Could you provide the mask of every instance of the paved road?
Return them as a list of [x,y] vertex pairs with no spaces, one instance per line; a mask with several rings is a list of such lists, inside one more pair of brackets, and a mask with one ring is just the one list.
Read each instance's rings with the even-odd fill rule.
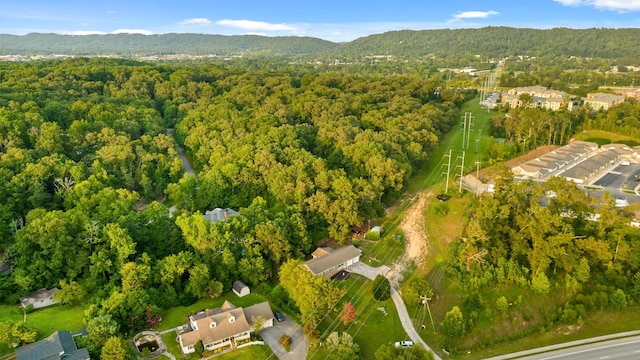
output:
[[[197,177],[197,176],[191,164],[185,154],[184,149],[180,147],[180,146],[176,141],[177,152],[182,164],[182,170],[187,174],[191,176]],[[173,135],[173,130],[175,129],[167,129],[167,133],[168,137]]]
[[[439,356],[434,352],[430,348],[422,339],[414,328],[413,323],[408,313],[405,305],[400,294],[392,287],[391,290],[391,297],[395,305],[402,325],[409,338],[416,344],[420,344],[428,351],[432,351],[434,356],[434,360],[441,360]],[[362,275],[372,280],[379,274],[385,276],[389,272],[390,268],[386,266],[382,266],[375,268],[363,263],[359,262],[348,267],[348,270],[354,273]]]
[[640,337],[633,337],[614,340],[564,349],[542,354],[520,358],[523,360],[562,360],[609,359],[626,359],[631,360],[640,358]]
[[[515,353],[500,355],[486,360],[498,360],[521,359],[533,360],[550,359],[572,360],[581,359],[613,359],[615,355],[605,354],[597,354],[602,347],[604,352],[610,351],[622,356],[620,359],[640,359],[640,331],[630,331],[628,332],[612,334],[591,338],[579,340],[526,350]],[[630,357],[624,355],[625,349],[614,346],[607,348],[608,345],[612,345],[618,343],[625,343],[635,341],[635,350],[633,350],[634,356]],[[563,357],[570,355],[574,357]]]
[[[280,360],[293,360],[306,359],[308,351],[308,341],[304,335],[302,330],[299,325],[287,317],[285,317],[285,321],[281,322],[274,321],[274,327],[265,328],[260,334],[266,343]],[[286,352],[286,351],[279,342],[279,340],[282,335],[289,335],[292,341],[290,352]]]

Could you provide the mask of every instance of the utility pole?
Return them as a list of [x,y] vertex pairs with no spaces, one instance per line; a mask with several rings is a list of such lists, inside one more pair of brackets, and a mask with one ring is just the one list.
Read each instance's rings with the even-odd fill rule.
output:
[[446,174],[445,189],[445,193],[448,193],[448,186],[450,173],[451,161],[451,155],[452,150],[450,148],[448,155],[444,155],[443,157],[448,157],[447,167],[447,171],[444,173],[442,174]]
[[467,133],[467,138],[466,149],[468,149],[470,140],[471,128],[473,125],[472,121],[473,117],[472,113],[469,112],[468,114],[469,114],[467,127],[468,135]]
[[421,296],[422,301],[423,305],[423,315],[425,305],[428,311],[433,329],[434,333],[436,333],[436,330],[434,322],[430,309],[429,303],[428,302],[432,299],[430,298],[425,296]]
[[467,121],[467,117],[468,113],[466,112],[465,111],[464,118],[462,125],[463,134],[462,149],[466,148],[465,147],[466,131]]
[[[460,169],[460,178],[459,191],[461,194],[462,190],[463,176],[464,167],[464,163],[465,151],[462,152],[462,153]],[[460,158],[459,156],[458,158]]]

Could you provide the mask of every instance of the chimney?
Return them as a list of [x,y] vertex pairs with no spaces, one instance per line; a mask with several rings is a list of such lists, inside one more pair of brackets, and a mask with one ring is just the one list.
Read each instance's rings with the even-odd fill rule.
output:
[[225,221],[228,220],[228,216],[229,212],[228,209],[225,209],[224,212],[224,219]]

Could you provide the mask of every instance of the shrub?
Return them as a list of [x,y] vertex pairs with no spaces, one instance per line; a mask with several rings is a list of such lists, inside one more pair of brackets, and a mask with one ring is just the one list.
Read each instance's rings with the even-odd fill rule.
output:
[[449,213],[450,209],[448,205],[446,204],[439,204],[435,206],[434,210],[436,214],[437,215],[443,217],[447,215]]
[[372,240],[379,240],[380,238],[380,233],[376,231],[367,231],[369,232],[365,233],[365,239]]
[[609,300],[611,304],[614,308],[619,309],[621,310],[626,308],[627,306],[627,302],[625,293],[621,289],[617,289],[610,295]]
[[291,339],[290,337],[286,335],[282,335],[279,339],[280,344],[286,347],[291,345]]
[[391,291],[390,284],[389,280],[385,277],[381,275],[377,275],[374,280],[373,287],[373,296],[376,300],[380,301],[384,301],[390,298]]

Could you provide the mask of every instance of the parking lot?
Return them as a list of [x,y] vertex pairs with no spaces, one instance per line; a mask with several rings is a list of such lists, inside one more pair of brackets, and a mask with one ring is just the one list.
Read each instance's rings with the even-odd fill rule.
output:
[[[619,199],[625,199],[630,203],[640,202],[640,196],[626,193],[621,190],[634,190],[640,183],[640,181],[636,180],[636,176],[640,174],[640,163],[632,163],[628,165],[618,165],[614,168],[606,172],[607,173],[590,184],[593,185],[602,187],[604,191],[611,193],[615,197]],[[600,198],[599,192],[591,192],[591,195]]]

